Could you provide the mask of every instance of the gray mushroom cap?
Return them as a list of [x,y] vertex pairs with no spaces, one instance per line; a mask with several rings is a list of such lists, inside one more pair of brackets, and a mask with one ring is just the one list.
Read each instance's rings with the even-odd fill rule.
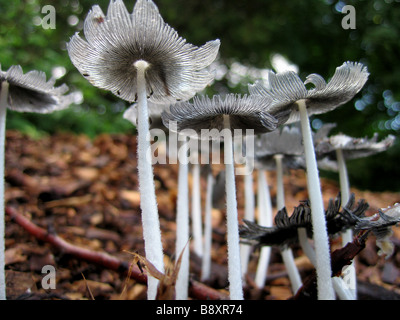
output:
[[217,56],[220,44],[219,40],[211,41],[200,47],[187,43],[185,39],[181,38],[175,30],[165,23],[156,6],[151,0],[138,0],[135,4],[132,14],[129,14],[122,0],[111,0],[106,16],[98,5],[93,6],[84,22],[84,33],[86,40],[82,39],[77,32],[67,45],[68,52],[72,62],[84,77],[95,86],[110,91],[122,99],[132,102],[137,100],[137,70],[134,64],[139,60],[144,60],[150,65],[146,70],[146,89],[151,101],[159,103],[173,102],[190,99],[198,92],[202,90],[214,79],[214,75],[207,69]]
[[7,101],[9,109],[20,112],[50,113],[54,111],[61,110],[67,108],[70,104],[74,102],[74,94],[72,93],[65,95],[69,88],[64,84],[58,87],[54,87],[55,82],[54,78],[46,81],[46,76],[44,72],[35,70],[30,71],[24,74],[20,65],[13,65],[6,71],[2,71],[0,65],[0,90],[1,92],[2,83],[6,81],[9,84]]
[[255,141],[255,154],[256,166],[270,170],[274,170],[276,166],[275,155],[282,155],[282,163],[285,168],[296,169],[305,169],[304,148],[302,142],[302,136],[298,126],[285,126],[281,129],[278,129],[272,132],[263,134]]
[[366,138],[354,138],[341,133],[324,139],[317,143],[315,149],[318,158],[322,159],[322,158],[326,157],[331,160],[336,160],[336,149],[341,149],[343,153],[343,157],[348,160],[366,157],[385,151],[394,144],[395,138],[393,135],[389,135],[384,139],[378,142],[378,135],[376,132],[371,139]]
[[[362,63],[346,62],[342,66],[337,67],[333,76],[328,83],[319,74],[312,74],[307,77],[304,83],[295,72],[275,73],[269,70],[267,83],[264,86],[260,81],[248,86],[251,94],[266,96],[272,99],[271,113],[275,113],[283,109],[290,109],[290,116],[286,123],[289,124],[300,120],[300,115],[297,105],[297,101],[302,100],[306,101],[308,115],[324,113],[330,111],[347,102],[351,99],[362,89],[368,78],[369,74],[366,67]],[[305,85],[311,83],[315,88],[308,90]]]
[[[164,124],[169,128],[178,132],[189,129],[196,134],[199,139],[220,139],[220,133],[224,128],[224,115],[229,116],[230,124],[230,128],[232,132],[236,129],[246,130],[247,129],[253,129],[255,134],[269,132],[275,130],[278,124],[278,119],[268,113],[269,99],[263,97],[246,95],[228,94],[223,98],[217,94],[211,98],[206,96],[194,97],[193,102],[182,102],[171,105],[168,111],[163,112],[162,117]],[[175,128],[170,124],[177,124]],[[205,132],[207,136],[203,136]]]

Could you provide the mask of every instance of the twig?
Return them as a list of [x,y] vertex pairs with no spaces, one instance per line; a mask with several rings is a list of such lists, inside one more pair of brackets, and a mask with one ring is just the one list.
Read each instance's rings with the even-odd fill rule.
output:
[[[122,273],[140,283],[145,284],[147,283],[147,275],[141,271],[137,265],[133,265],[103,252],[97,252],[71,244],[53,233],[50,233],[46,230],[36,225],[17,211],[15,208],[10,207],[6,207],[5,211],[12,219],[15,222],[36,238],[42,241],[49,243],[64,253],[85,261],[99,265],[111,270]],[[191,280],[189,290],[191,297],[195,299],[220,300],[227,299],[227,296],[214,289],[194,280]]]
[[[332,276],[340,276],[343,267],[350,264],[353,258],[360,252],[365,248],[365,244],[367,237],[368,232],[362,231],[356,236],[355,236],[353,241],[348,243],[342,248],[336,250],[332,252],[331,256],[331,260]],[[295,296],[291,298],[295,300],[310,299],[317,299],[317,288],[316,275],[315,271],[303,282],[303,286],[299,289]]]

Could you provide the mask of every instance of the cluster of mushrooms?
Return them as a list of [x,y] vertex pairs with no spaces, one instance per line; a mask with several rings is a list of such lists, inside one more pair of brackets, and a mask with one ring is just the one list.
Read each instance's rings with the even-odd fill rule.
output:
[[[84,39],[77,32],[67,44],[68,53],[73,64],[93,86],[110,91],[118,97],[133,104],[123,115],[137,127],[138,147],[137,151],[141,214],[146,257],[160,272],[164,272],[163,248],[153,174],[149,118],[159,120],[164,129],[179,135],[180,149],[186,154],[189,139],[207,139],[223,143],[225,172],[215,183],[209,164],[206,171],[208,181],[204,227],[204,244],[201,238],[203,233],[201,211],[199,207],[199,166],[192,165],[193,183],[192,210],[189,209],[188,177],[190,168],[188,161],[179,161],[176,256],[183,255],[176,285],[176,299],[187,299],[189,276],[189,211],[193,211],[193,242],[197,243],[195,252],[203,258],[203,280],[210,275],[211,213],[213,193],[218,192],[216,185],[222,180],[224,186],[227,222],[228,274],[230,299],[243,300],[243,276],[246,271],[250,248],[247,244],[240,244],[240,236],[263,243],[257,274],[257,284],[263,285],[267,270],[270,245],[279,245],[295,293],[302,284],[300,276],[294,264],[290,244],[298,240],[316,268],[318,299],[336,299],[336,293],[342,298],[355,299],[354,293],[340,292],[340,281],[333,280],[331,271],[328,221],[339,210],[337,205],[325,211],[321,192],[318,165],[329,165],[340,172],[342,205],[355,201],[350,197],[345,160],[386,150],[395,141],[392,136],[379,143],[376,138],[359,140],[342,135],[327,137],[331,126],[315,133],[311,129],[309,119],[310,115],[328,112],[350,101],[363,87],[370,75],[362,63],[346,62],[337,69],[328,83],[319,74],[311,74],[304,81],[293,71],[280,73],[268,72],[268,81],[248,85],[249,94],[229,94],[210,97],[198,94],[214,81],[212,64],[218,56],[220,40],[210,41],[199,47],[190,44],[163,20],[155,4],[150,0],[137,0],[132,13],[129,13],[122,0],[111,0],[106,15],[98,5],[93,5],[84,22]],[[51,112],[68,107],[73,101],[73,94],[66,94],[66,85],[55,88],[52,80],[46,82],[44,73],[33,71],[24,74],[19,66],[11,66],[7,72],[0,71],[1,94],[0,139],[3,144],[0,148],[3,158],[5,112],[7,108],[23,112]],[[257,163],[258,177],[259,225],[254,222],[254,198],[251,187],[246,187],[246,223],[239,227],[236,193],[234,156],[235,146],[233,132],[238,129],[251,133],[256,146],[254,154],[247,155]],[[282,179],[284,168],[303,168],[307,176],[309,202],[296,211],[303,213],[287,217]],[[277,170],[278,183],[277,204],[278,214],[274,224],[265,170]],[[158,280],[148,275],[148,299],[156,299]],[[0,252],[4,252],[4,208],[0,207],[0,227]],[[5,300],[4,253],[1,259],[0,298]],[[364,207],[360,203],[361,209],[347,210],[360,225],[369,225],[359,214]],[[396,206],[385,213],[391,215],[391,225],[396,224],[399,211]],[[244,176],[247,186],[252,186],[252,173],[250,169]],[[277,241],[259,240],[266,234],[275,234]],[[337,232],[350,228],[345,222]],[[344,241],[351,241],[352,235],[348,231]],[[203,136],[204,130],[218,134]],[[0,174],[4,176],[3,164]],[[3,185],[0,194],[5,194]]]

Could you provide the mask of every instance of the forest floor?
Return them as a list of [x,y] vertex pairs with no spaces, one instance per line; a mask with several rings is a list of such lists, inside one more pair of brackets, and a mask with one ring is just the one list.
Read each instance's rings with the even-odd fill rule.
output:
[[[64,241],[58,247],[57,242],[36,236],[10,215],[6,215],[6,267],[7,299],[58,299],[137,300],[146,299],[146,282],[138,275],[129,277],[125,269],[71,253],[62,246],[70,244],[94,253],[103,253],[137,269],[133,253],[144,255],[137,176],[136,135],[102,135],[92,140],[83,135],[59,134],[34,140],[15,131],[9,131],[6,138],[5,173],[6,189],[5,196],[6,208],[23,217],[34,226]],[[374,236],[369,236],[365,248],[356,256],[356,266],[360,299],[400,299],[400,228],[393,227],[393,240],[395,247],[394,254],[388,258],[379,255]],[[172,264],[175,260],[177,176],[178,166],[155,164],[154,169],[158,205],[166,263]],[[293,296],[287,274],[278,249],[273,247],[265,288],[256,289],[253,281],[259,253],[257,249],[251,254],[245,286],[245,298],[256,300],[284,300]],[[213,209],[212,277],[203,285],[215,291],[220,298],[228,295],[225,210]],[[287,209],[289,213],[303,200],[308,199],[304,172],[292,171],[284,176]],[[379,193],[352,189],[357,200],[364,199],[369,203],[367,216],[400,201],[400,194],[388,192]],[[303,278],[311,274],[314,268],[299,248],[293,248],[296,263]],[[339,188],[337,182],[322,179],[321,184],[325,202],[338,196]],[[201,261],[190,249],[191,263],[190,267],[191,279],[200,285]],[[43,289],[43,280],[47,273],[42,271],[44,266],[53,266],[56,273],[56,287]],[[236,176],[240,223],[244,213],[243,177]],[[273,200],[276,194],[274,172],[268,172],[268,179]],[[192,299],[199,299],[198,291],[192,287],[190,294]],[[340,239],[334,239],[331,244],[334,249],[340,246]],[[206,190],[206,180],[202,179],[202,190]],[[215,174],[222,167],[214,166]]]

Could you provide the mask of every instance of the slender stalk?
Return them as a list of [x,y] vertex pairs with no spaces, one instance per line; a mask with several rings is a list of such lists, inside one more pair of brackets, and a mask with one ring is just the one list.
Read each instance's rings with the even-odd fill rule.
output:
[[1,178],[0,185],[0,300],[6,300],[6,294],[5,271],[5,227],[4,204],[4,168],[5,164],[4,160],[5,146],[5,133],[7,108],[8,104],[7,100],[8,96],[8,89],[9,87],[8,82],[5,81],[1,83],[0,110],[0,180]]
[[299,242],[301,246],[303,251],[309,259],[314,266],[316,265],[316,258],[314,249],[310,243],[307,236],[307,232],[305,228],[298,228],[298,232]]
[[[346,205],[349,199],[349,190],[350,192],[349,182],[346,164],[345,161],[343,154],[342,149],[338,148],[340,149],[336,149],[336,151],[339,173],[340,186],[341,194],[341,200],[342,206]],[[342,244],[345,245],[349,242],[353,241],[352,236],[352,230],[348,229],[349,232],[343,234]]]
[[205,209],[205,215],[204,238],[204,250],[202,262],[202,269],[201,280],[204,281],[210,278],[211,268],[211,257],[212,235],[212,215],[211,217],[212,209],[212,200],[213,184],[214,180],[212,172],[211,167],[207,176],[207,187]]
[[[342,207],[346,205],[349,199],[350,191],[349,181],[346,164],[342,149],[338,148],[336,151],[339,172],[339,176],[341,195],[341,199]],[[355,259],[353,259],[352,263],[347,267],[348,277],[349,282],[353,287],[347,286],[349,288],[345,291],[353,291],[348,294],[353,295],[353,299],[357,299],[356,278]],[[342,246],[344,246],[349,242],[353,242],[353,233],[351,228],[342,233]]]
[[[164,273],[163,250],[161,239],[161,233],[156,198],[153,171],[151,160],[151,152],[149,134],[149,128],[146,87],[145,72],[148,66],[147,62],[140,60],[135,63],[137,70],[138,111],[138,169],[140,197],[141,198],[140,205],[142,213],[142,223],[146,258],[160,271]],[[156,299],[158,280],[153,277],[148,276],[148,300]]]
[[[288,273],[289,279],[290,279],[293,293],[296,293],[302,285],[302,281],[298,270],[295,263],[293,253],[290,247],[281,247],[281,255]],[[283,180],[283,167],[282,162],[283,154],[278,154],[274,156],[276,164],[277,184],[277,209],[280,210],[285,207],[284,187]]]
[[[272,227],[272,207],[270,193],[266,177],[266,171],[261,169],[258,172],[258,204],[257,202],[258,210],[258,216],[259,224],[266,227]],[[258,288],[263,288],[265,284],[266,276],[267,278],[268,267],[270,259],[271,247],[267,246],[263,246],[261,249],[255,277],[255,282]]]
[[[231,134],[226,134],[224,140],[224,157],[226,173],[226,195],[227,217],[227,234],[228,256],[228,273],[230,296],[230,300],[243,300],[243,294],[240,259],[239,235],[238,218],[236,191],[233,155],[233,143]],[[224,128],[230,130],[231,132],[229,116],[224,115]]]
[[307,171],[307,183],[311,206],[312,214],[311,214],[313,229],[315,250],[316,252],[316,267],[317,277],[318,297],[321,300],[331,300],[335,299],[335,296],[331,279],[331,271],[330,252],[329,239],[327,231],[326,222],[323,206],[323,202],[317,164],[309,120],[307,112],[306,104],[304,100],[299,100],[297,103],[300,111],[301,127],[303,138],[303,142],[305,150],[306,165]]
[[286,269],[291,283],[292,292],[295,294],[302,285],[302,283],[300,275],[294,260],[293,252],[292,252],[291,248],[281,248],[281,255]]
[[[189,248],[186,248],[189,240],[189,203],[188,180],[188,163],[184,157],[184,161],[179,161],[178,182],[177,211],[176,224],[177,231],[176,234],[176,250],[175,254],[178,258],[184,249],[185,250],[182,255],[181,265],[179,271],[176,283],[175,292],[175,296],[177,300],[187,300],[188,296],[189,280]],[[179,149],[187,156],[187,151],[188,147],[186,141],[184,141]]]
[[277,186],[277,209],[278,211],[285,207],[284,187],[283,180],[283,171],[282,160],[283,156],[282,154],[278,154],[274,156],[276,166]]
[[197,153],[191,158],[195,161],[192,165],[192,178],[193,176],[192,185],[192,229],[193,235],[194,251],[199,257],[203,256],[202,222],[201,209],[201,203],[200,180],[200,165],[198,162],[198,155]]
[[[299,241],[302,249],[311,262],[315,266],[316,264],[316,257],[314,249],[311,245],[308,240],[307,233],[305,228],[299,228],[298,231]],[[354,300],[354,296],[348,289],[346,291],[347,285],[342,278],[338,277],[333,277],[332,279],[333,287],[340,299],[345,300]]]
[[[245,190],[245,211],[244,218],[249,221],[254,221],[254,199],[253,180],[253,176],[251,170],[246,170],[247,174],[244,175]],[[248,262],[250,257],[251,251],[251,245],[242,244],[240,245],[241,255],[241,259],[242,277],[246,274],[248,266]],[[245,165],[248,165],[247,160]]]
[[334,289],[338,296],[341,300],[353,300],[355,299],[354,295],[355,294],[348,289],[347,290],[348,286],[342,278],[338,277],[333,277],[332,280]]

